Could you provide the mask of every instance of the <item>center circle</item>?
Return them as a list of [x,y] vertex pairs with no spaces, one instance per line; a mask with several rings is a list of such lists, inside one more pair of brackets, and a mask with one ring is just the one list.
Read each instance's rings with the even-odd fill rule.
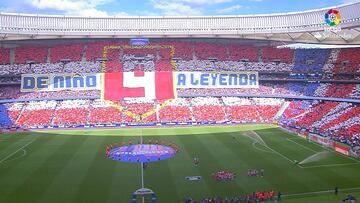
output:
[[113,160],[123,162],[154,162],[163,160],[168,159],[176,155],[177,151],[171,147],[163,145],[153,144],[136,144],[132,145],[128,145],[115,147],[110,150],[107,154],[108,157]]

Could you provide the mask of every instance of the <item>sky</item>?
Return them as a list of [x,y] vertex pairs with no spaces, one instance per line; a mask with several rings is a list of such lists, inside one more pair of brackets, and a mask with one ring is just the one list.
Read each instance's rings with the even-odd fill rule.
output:
[[76,16],[97,16],[101,17],[108,16],[174,16],[182,15],[189,16],[205,15],[209,16],[214,15],[233,15],[262,14],[301,11],[321,8],[333,6],[351,2],[359,2],[360,0],[130,0],[51,0],[0,0],[0,12],[21,13],[50,14]]

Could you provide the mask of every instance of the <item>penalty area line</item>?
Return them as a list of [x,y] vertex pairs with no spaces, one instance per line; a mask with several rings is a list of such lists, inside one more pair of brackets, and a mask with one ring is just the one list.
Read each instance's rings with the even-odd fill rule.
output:
[[[355,162],[356,163],[360,163],[360,161],[350,156],[345,155],[341,153],[337,152],[333,149],[331,147],[327,147],[323,145],[322,145],[319,143],[315,141],[309,141],[309,143],[316,145],[320,147],[325,148],[323,149],[333,154],[342,156],[343,157],[351,160]],[[286,138],[289,139],[295,139],[300,138],[300,139],[302,138],[295,134],[292,135],[295,137],[291,138]],[[294,140],[293,142],[295,142]]]
[[[259,143],[259,141],[249,136],[248,136],[249,138],[262,145],[271,151],[275,154],[276,154],[281,157],[287,160],[291,163],[294,163],[294,161],[289,158],[288,157],[273,149],[266,144],[265,141],[263,141],[264,143],[265,144]],[[258,136],[261,137],[261,136],[256,133],[257,132],[251,131],[249,132],[253,133]],[[296,166],[300,167],[298,168],[304,168],[300,165],[296,164]]]
[[326,164],[322,165],[308,166],[303,166],[301,167],[305,169],[312,168],[327,167],[333,167],[340,166],[355,165],[360,165],[360,163],[346,163],[342,164]]
[[312,149],[297,142],[292,140],[291,138],[289,138],[285,139],[297,145],[302,147],[303,148],[315,153],[322,152],[320,151],[316,151]]
[[[266,147],[272,151],[276,154],[282,157],[287,160],[291,163],[294,163],[294,161],[284,155],[273,149],[267,146],[264,147]],[[298,168],[304,168],[300,165],[296,164],[296,166],[300,167]]]
[[0,160],[0,164],[4,163],[4,161],[5,161],[12,156],[21,150],[22,150],[29,145],[35,141],[37,139],[33,139],[33,140],[27,143],[15,151],[10,154],[4,158]]

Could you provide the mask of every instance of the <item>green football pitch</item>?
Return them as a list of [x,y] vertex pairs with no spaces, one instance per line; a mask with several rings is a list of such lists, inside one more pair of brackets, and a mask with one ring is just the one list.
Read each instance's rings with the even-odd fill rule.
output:
[[[360,164],[358,160],[347,157],[297,136],[285,132],[273,125],[241,125],[237,126],[158,128],[100,129],[29,132],[0,135],[0,202],[8,203],[51,202],[65,203],[70,202],[79,203],[130,202],[134,191],[141,187],[141,167],[139,163],[124,163],[114,161],[106,157],[104,152],[107,145],[116,142],[138,141],[142,135],[144,140],[156,140],[175,143],[180,147],[180,152],[170,159],[152,163],[144,170],[144,186],[153,190],[156,194],[159,203],[177,203],[188,197],[199,199],[210,196],[230,197],[240,195],[249,194],[255,191],[281,191],[283,198],[282,202],[308,202],[325,203],[338,202],[348,194],[353,194],[360,199]],[[218,183],[210,175],[221,170],[228,170],[237,174],[236,180]],[[247,169],[264,169],[264,177],[247,177]],[[185,181],[186,176],[202,176],[200,181]],[[198,167],[193,164],[193,157],[198,157],[200,161]],[[333,191],[337,185],[340,194],[334,196]]]

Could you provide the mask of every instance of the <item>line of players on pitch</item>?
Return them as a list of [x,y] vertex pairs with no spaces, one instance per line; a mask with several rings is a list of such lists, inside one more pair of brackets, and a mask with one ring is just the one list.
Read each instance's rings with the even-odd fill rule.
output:
[[208,197],[198,201],[191,198],[185,198],[182,203],[245,203],[266,202],[274,202],[281,201],[281,194],[280,192],[276,193],[273,191],[269,191],[267,192],[255,192],[251,194],[247,195],[242,195],[234,197]]

